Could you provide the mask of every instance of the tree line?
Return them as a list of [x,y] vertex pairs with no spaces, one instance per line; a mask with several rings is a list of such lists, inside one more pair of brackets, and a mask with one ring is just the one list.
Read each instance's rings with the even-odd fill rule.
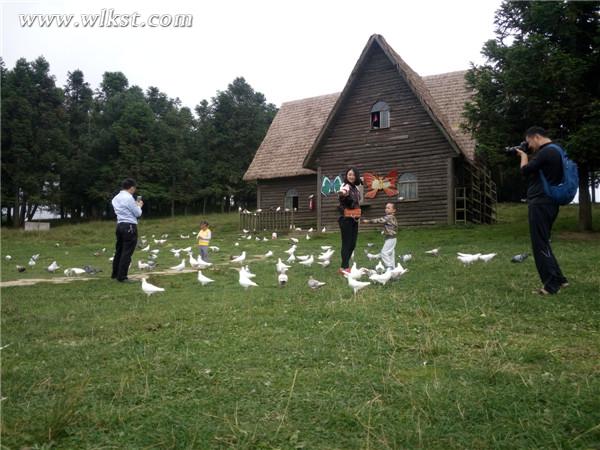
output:
[[158,215],[226,209],[232,204],[248,204],[255,200],[255,186],[242,181],[243,174],[250,163],[277,111],[275,106],[267,102],[263,94],[255,91],[243,78],[237,78],[223,91],[218,91],[211,101],[203,100],[195,107],[195,113],[154,86],[144,92],[139,86],[131,85],[123,72],[105,72],[98,90],[93,91],[80,69],[69,72],[64,87],[58,87],[47,60],[40,56],[34,62],[20,58],[12,69],[7,69],[1,58],[2,156],[1,206],[16,227],[31,219],[40,206],[52,207],[63,218],[100,218],[113,215],[110,201],[124,178],[131,177],[137,181],[144,199],[146,215]]

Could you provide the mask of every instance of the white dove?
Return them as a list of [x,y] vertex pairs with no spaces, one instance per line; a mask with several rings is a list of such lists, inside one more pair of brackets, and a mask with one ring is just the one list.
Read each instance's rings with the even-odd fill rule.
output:
[[210,283],[215,281],[211,279],[202,274],[202,273],[199,269],[198,274],[198,282],[199,282],[204,286]]
[[379,273],[381,273],[385,272],[386,268],[385,267],[380,260],[376,266],[375,265],[375,270]]
[[258,287],[258,285],[248,278],[243,276],[241,272],[240,271],[239,284],[246,289],[247,289],[252,286],[257,287]]
[[328,267],[331,263],[331,261],[329,259],[327,260],[317,262],[317,264],[321,265],[323,267]]
[[306,240],[310,240],[311,238],[309,234],[306,234]]
[[296,226],[295,231],[302,231],[302,228],[301,227],[297,227]]
[[349,287],[353,289],[355,296],[359,290],[371,284],[370,282],[362,282],[357,280],[350,276],[347,276],[348,283]]
[[250,231],[246,229],[242,229],[242,230],[244,234],[248,234],[249,232]]
[[256,236],[255,239],[257,241],[261,241],[261,238],[258,236]]
[[393,269],[392,268],[391,273],[392,279],[396,279],[398,278],[408,271],[408,269],[403,268],[401,264],[397,262],[397,266]]
[[297,256],[297,258],[299,261],[305,261],[310,258],[310,255],[301,255]]
[[295,253],[291,253],[289,257],[287,258],[286,262],[289,263],[293,263],[296,259],[295,255],[293,254]]
[[190,265],[193,268],[197,268],[198,266],[198,262],[193,256],[190,252],[188,256]]
[[330,260],[334,252],[334,250],[332,249],[330,249],[319,255],[317,259],[322,261],[329,260]]
[[159,292],[163,292],[166,290],[163,288],[161,288],[147,282],[147,278],[142,278],[142,289],[143,291],[148,297],[153,294]]
[[311,227],[308,231],[308,233],[310,233],[314,232],[314,229]]
[[179,259],[180,257],[181,249],[171,249],[170,251],[172,252],[175,258]]
[[204,269],[209,267],[213,265],[212,263],[205,261],[202,259],[201,255],[199,255],[196,261],[197,263],[196,268],[200,269]]
[[150,245],[148,244],[147,246],[141,249],[141,251],[146,252],[150,250]]
[[314,261],[314,257],[313,255],[309,255],[311,256],[307,259],[303,261],[301,261],[298,263],[307,267],[311,267]]
[[433,256],[438,256],[439,250],[439,248],[435,248],[424,253],[429,254]]
[[492,259],[498,254],[494,253],[491,253],[489,254],[484,254],[480,255],[479,259],[485,262],[489,262]]
[[284,272],[292,266],[286,265],[286,264],[282,262],[281,258],[279,258],[277,263],[276,265],[276,269],[278,273],[280,273]]
[[229,261],[233,263],[238,263],[243,264],[243,263],[246,258],[246,251],[243,251],[241,255],[235,256]]
[[180,238],[183,239],[189,239],[190,237],[189,233],[188,235],[186,235],[180,234]]
[[266,257],[264,258],[268,258],[272,256],[273,256],[273,252],[270,250],[262,256]]
[[321,231],[323,233],[327,232],[326,231],[326,227],[323,227]]
[[284,271],[283,273],[279,273],[278,278],[278,284],[283,287],[283,286],[287,284],[288,280],[288,276]]
[[35,254],[31,256],[31,258],[33,261],[37,261],[39,258],[40,254]]
[[390,280],[392,276],[392,272],[391,269],[387,269],[383,274],[373,274],[368,278],[373,281],[381,284],[384,285]]
[[219,252],[220,250],[221,249],[217,246],[210,246],[209,249],[214,252]]
[[235,247],[239,247],[239,242],[235,242],[234,245]]
[[182,252],[186,252],[187,253],[191,251],[191,246],[187,246],[189,247],[183,248],[181,250]]
[[271,236],[272,241],[273,240],[276,240],[278,236],[279,235],[275,232],[273,232]]
[[364,269],[359,269],[358,270],[356,262],[355,264],[354,262],[350,269],[350,274],[346,274],[351,278],[358,280],[359,279],[366,273]]
[[325,246],[321,246],[321,248],[323,251],[327,251],[331,249],[332,247],[331,245],[327,245]]
[[158,239],[160,240],[154,239],[154,243],[158,245],[161,245],[165,243],[166,241],[166,239]]
[[406,263],[412,259],[412,254],[409,253],[401,256],[402,262]]
[[181,263],[175,266],[170,267],[170,269],[178,271],[182,271],[185,267],[185,259],[182,259]]
[[6,255],[5,258],[8,262],[9,261],[12,259],[12,256],[10,255]]
[[66,276],[81,275],[86,273],[84,269],[78,268],[69,268],[65,270],[64,273]]
[[321,282],[315,279],[311,276],[310,276],[308,281],[308,285],[311,289],[315,290],[318,289],[326,284],[325,282]]
[[380,253],[376,254],[372,254],[368,252],[365,252],[366,255],[369,260],[371,260],[380,259],[381,255]]
[[465,265],[471,264],[472,263],[478,260],[481,255],[482,254],[475,254],[471,255],[465,254],[464,256],[458,255],[457,258],[458,259]]
[[156,255],[158,255],[158,254],[160,251],[160,249],[154,249],[149,252]]
[[296,244],[300,241],[297,238],[291,237],[290,240],[291,241],[295,244]]
[[53,273],[60,268],[60,267],[55,260],[47,267],[47,271]]
[[265,237],[263,237],[262,241],[264,242],[268,242],[270,240]]
[[256,277],[256,274],[252,273],[250,270],[248,265],[244,266],[240,269],[240,274],[245,277],[251,279]]
[[290,255],[295,253],[296,249],[297,249],[297,245],[293,244],[288,250],[284,251],[286,253]]
[[275,211],[278,212],[282,211],[281,210],[281,206],[278,206]]
[[151,268],[152,267],[150,264],[142,262],[141,260],[138,260],[138,269],[141,270],[146,270]]

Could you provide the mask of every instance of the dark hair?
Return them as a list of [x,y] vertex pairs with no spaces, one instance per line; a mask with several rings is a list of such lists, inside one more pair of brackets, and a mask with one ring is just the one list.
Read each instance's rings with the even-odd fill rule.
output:
[[135,180],[131,178],[127,178],[121,183],[122,189],[127,190],[131,188],[132,187],[136,187],[137,185]]
[[[349,167],[344,173],[344,178],[343,182],[349,184],[353,184],[356,186],[361,185],[362,183],[359,170],[355,167]],[[355,175],[355,181],[354,183],[350,183],[347,177],[349,171],[353,171]]]
[[200,222],[200,226],[205,225],[209,226],[207,225],[209,225],[208,221],[204,220]]
[[535,135],[539,135],[543,137],[549,137],[546,131],[546,130],[541,127],[537,126],[532,126],[526,130],[525,135],[527,137],[531,137]]

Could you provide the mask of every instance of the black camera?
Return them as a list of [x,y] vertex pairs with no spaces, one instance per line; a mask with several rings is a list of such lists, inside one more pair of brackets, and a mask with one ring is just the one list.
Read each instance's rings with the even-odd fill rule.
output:
[[507,147],[503,150],[505,154],[512,156],[516,155],[517,154],[517,150],[520,150],[526,153],[529,153],[529,147],[528,142],[524,141],[519,144],[519,145],[511,147]]

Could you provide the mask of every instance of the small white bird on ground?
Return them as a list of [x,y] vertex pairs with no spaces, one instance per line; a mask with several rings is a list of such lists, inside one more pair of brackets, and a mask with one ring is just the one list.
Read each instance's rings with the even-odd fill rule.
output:
[[249,232],[250,231],[246,229],[242,229],[242,231],[244,234],[248,234]]
[[327,232],[326,231],[326,227],[323,227],[321,231],[323,233]]
[[278,273],[280,273],[284,272],[292,266],[286,265],[286,264],[282,262],[281,258],[279,258],[277,263],[276,265],[276,269]]
[[40,254],[35,254],[31,256],[32,261],[33,260],[36,261],[39,259]]
[[197,275],[198,282],[199,282],[204,286],[210,283],[215,281],[211,279],[202,274],[201,270],[198,271],[198,277]]
[[380,260],[376,266],[375,265],[375,270],[379,273],[383,273],[387,270],[386,269],[382,262]]
[[160,254],[160,249],[154,249],[149,252],[156,255],[158,255],[159,252]]
[[457,257],[464,265],[468,265],[478,260],[481,255],[482,254],[474,254],[472,255],[468,254],[464,254],[463,256],[459,255]]
[[331,249],[332,247],[331,245],[327,245],[325,246],[321,246],[321,248],[323,251],[327,251]]
[[279,274],[278,275],[278,285],[282,287],[286,285],[288,281],[288,275],[284,272]]
[[152,266],[150,264],[142,262],[141,260],[138,260],[138,269],[141,270],[147,270],[152,268]]
[[357,264],[355,263],[354,262],[350,269],[350,273],[347,276],[356,280],[358,280],[364,275],[367,273],[367,270],[363,268],[359,269],[357,268]]
[[189,253],[191,250],[191,246],[187,246],[189,247],[183,248],[181,250],[182,252]]
[[209,246],[209,249],[214,252],[219,252],[220,250],[221,249],[217,246]]
[[362,289],[371,284],[370,282],[362,282],[357,280],[350,276],[347,276],[348,283],[349,287],[353,289],[355,295],[356,295],[358,291]]
[[170,251],[172,252],[175,258],[179,259],[180,257],[181,249],[171,249]]
[[150,245],[148,244],[147,246],[141,249],[142,252],[146,252],[150,250]]
[[199,255],[196,261],[197,262],[197,266],[195,266],[199,269],[204,269],[212,266],[213,264],[202,259],[201,255]]
[[291,237],[290,240],[291,241],[295,244],[296,244],[300,241],[297,238]]
[[367,242],[367,247],[369,247],[369,248],[373,247],[374,244],[369,242],[368,244]]
[[373,260],[379,259],[381,258],[381,254],[380,253],[376,254],[372,254],[366,251],[365,252],[365,253],[368,259],[372,261]]
[[284,251],[286,253],[290,255],[295,253],[296,250],[298,245],[294,244],[288,250]]
[[306,240],[310,240],[311,238],[309,234],[306,234]]
[[308,281],[308,285],[311,289],[315,290],[318,289],[326,284],[325,282],[321,282],[315,279],[311,276],[310,276]]
[[318,264],[325,268],[326,267],[328,267],[331,263],[332,262],[328,259],[329,260],[320,261],[316,263]]
[[160,240],[154,239],[154,243],[158,245],[161,245],[165,243],[166,241],[166,239],[158,239]]
[[268,258],[272,256],[273,256],[273,252],[270,250],[262,256],[265,258]]
[[71,276],[76,276],[81,275],[86,273],[87,272],[83,269],[79,268],[69,268],[64,271],[64,273],[65,275],[70,277]]
[[180,238],[183,239],[189,239],[190,237],[189,233],[188,235],[186,235],[180,234]]
[[319,255],[318,255],[317,259],[322,261],[329,260],[330,260],[335,251],[333,249],[329,249],[323,253]]
[[243,251],[241,255],[235,256],[231,258],[230,262],[234,263],[238,263],[243,264],[243,263],[246,258],[246,251]]
[[401,256],[402,262],[406,263],[412,259],[412,254],[409,253]]
[[181,263],[175,266],[170,267],[171,270],[181,271],[184,270],[185,266],[185,259],[182,259]]
[[190,265],[193,268],[198,268],[198,260],[195,259],[191,253],[190,252],[188,256]]
[[389,269],[382,274],[373,274],[368,278],[373,281],[381,284],[384,285],[391,279],[392,275],[392,271],[393,270]]
[[251,279],[256,277],[256,274],[252,273],[250,270],[248,265],[244,266],[240,269],[240,275],[245,277]]
[[297,258],[299,261],[305,261],[310,258],[310,255],[301,255],[297,256]]
[[239,247],[239,242],[235,242],[234,245],[235,247]]
[[242,273],[240,270],[239,284],[246,289],[247,289],[252,286],[257,287],[258,287],[258,285],[250,279],[242,275]]
[[278,212],[282,211],[281,210],[281,206],[278,206],[275,211]]
[[479,259],[485,262],[489,262],[492,259],[498,254],[494,253],[491,253],[489,254],[484,254],[480,255]]
[[143,277],[145,278],[142,278],[142,289],[143,291],[148,297],[153,294],[159,292],[163,292],[166,290],[163,288],[161,288],[147,282],[147,278]]
[[60,267],[55,260],[47,267],[47,271],[53,273],[60,268]]
[[28,263],[28,265],[32,267],[36,265],[36,261],[34,259],[30,259]]
[[295,253],[290,253],[290,255],[286,261],[288,263],[293,263],[296,259],[295,255],[293,254]]
[[439,252],[439,248],[435,248],[424,253],[429,254],[433,256],[438,256]]
[[307,259],[303,261],[301,261],[298,263],[307,267],[311,267],[314,262],[314,257],[313,255],[309,255],[311,256]]
[[403,267],[398,261],[396,268],[395,266],[395,268],[391,270],[391,275],[392,279],[396,279],[400,277],[409,270],[404,268]]
[[8,262],[9,261],[12,259],[12,256],[10,255],[6,255],[5,258]]
[[311,228],[309,228],[308,233],[310,233],[314,232],[314,230],[311,226]]

